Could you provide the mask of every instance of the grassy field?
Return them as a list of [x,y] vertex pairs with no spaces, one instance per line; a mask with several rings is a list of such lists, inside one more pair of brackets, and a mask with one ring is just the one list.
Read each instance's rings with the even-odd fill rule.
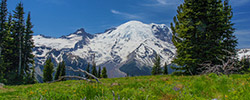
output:
[[88,83],[83,80],[73,80],[61,82],[51,83],[43,83],[31,85],[10,86],[6,86],[0,89],[0,100],[10,100],[14,99],[21,100],[78,100],[86,98],[86,100],[112,100],[113,98],[123,100],[173,100],[177,99],[184,100],[190,100],[194,99],[199,100],[210,100],[214,99],[221,100],[250,100],[250,75],[231,75],[230,77],[226,76],[218,76],[214,74],[198,76],[177,76],[167,75],[151,76],[129,77],[121,78],[101,79],[102,84],[94,83]]

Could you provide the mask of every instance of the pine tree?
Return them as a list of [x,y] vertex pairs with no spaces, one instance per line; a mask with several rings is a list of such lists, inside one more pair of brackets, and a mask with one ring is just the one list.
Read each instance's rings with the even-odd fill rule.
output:
[[[90,64],[88,63],[86,70],[89,74],[90,72]],[[85,77],[88,78],[90,77],[86,74]]]
[[66,66],[64,61],[63,60],[61,65],[62,67],[60,74],[60,76],[65,76],[66,74]]
[[97,72],[96,65],[94,62],[92,66],[92,70],[91,74],[94,74],[92,75],[97,76]]
[[54,66],[52,62],[51,58],[48,58],[45,62],[43,73],[43,82],[53,81],[51,80],[53,80],[53,76],[52,75]]
[[14,21],[14,32],[13,32],[15,36],[14,35],[14,39],[16,43],[15,43],[17,47],[18,57],[18,74],[19,78],[22,78],[24,71],[22,70],[23,68],[22,63],[23,55],[22,57],[23,53],[22,53],[24,42],[24,33],[25,29],[24,18],[24,11],[23,4],[21,3],[19,3],[16,8],[14,12],[14,17],[13,15]]
[[8,34],[6,25],[7,11],[7,0],[1,0],[0,11],[0,82],[4,82],[5,79],[4,79],[6,72],[6,65],[4,61],[4,57],[3,59],[4,56],[2,56],[2,52],[5,47],[4,46],[4,42],[6,42]]
[[35,63],[34,62],[34,55],[32,53],[32,48],[34,47],[34,43],[32,37],[33,32],[32,30],[33,26],[31,22],[30,12],[29,11],[26,23],[25,34],[24,33],[24,38],[23,53],[22,51],[23,57],[23,69],[28,72],[25,73],[29,72],[29,64]]
[[101,75],[102,78],[108,78],[107,73],[106,67],[103,67]]
[[166,75],[168,74],[168,67],[166,63],[165,63],[164,67],[164,71],[163,74]]
[[54,78],[54,80],[58,80],[59,79],[62,67],[62,64],[60,62],[57,67],[56,72]]
[[[184,74],[199,74],[203,69],[198,65],[210,60],[214,64],[221,64],[221,60],[220,62],[217,58],[221,59],[225,58],[226,55],[224,51],[234,51],[234,49],[230,50],[228,46],[235,48],[237,42],[233,35],[228,35],[234,32],[231,23],[226,21],[225,19],[230,19],[230,14],[226,14],[227,11],[231,13],[231,11],[227,10],[223,11],[226,6],[222,4],[222,0],[187,0],[178,7],[177,14],[174,18],[174,23],[175,24],[171,23],[171,28],[173,32],[172,42],[177,47],[177,53],[176,57],[172,62],[183,67],[175,67],[174,69],[179,71],[175,73]],[[231,43],[225,41],[232,39]],[[227,40],[226,36],[230,37]],[[227,25],[228,22],[231,25]],[[231,46],[228,44],[232,44]]]
[[99,78],[101,78],[101,68],[99,66],[97,76]]
[[158,75],[162,73],[161,67],[160,56],[158,55],[156,55],[154,61],[155,59],[154,64],[154,66],[153,66],[151,74],[154,75]]
[[34,64],[32,68],[31,79],[31,84],[37,83],[35,75],[35,66]]
[[[231,21],[231,20],[233,16],[233,14],[231,6],[229,4],[229,0],[224,0],[224,8],[223,10],[224,14],[223,12],[224,18],[223,19],[224,24],[223,24],[225,29],[222,31],[224,31],[223,38],[223,49],[228,51],[224,52],[225,55],[228,56],[235,56],[236,54],[236,47],[238,43],[235,35],[233,34],[235,30],[235,28],[233,28],[233,24],[234,25]],[[227,58],[223,59],[226,60],[227,60]]]

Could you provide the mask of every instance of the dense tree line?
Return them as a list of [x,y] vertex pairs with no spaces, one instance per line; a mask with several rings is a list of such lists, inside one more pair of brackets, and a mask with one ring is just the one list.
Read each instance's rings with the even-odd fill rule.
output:
[[32,51],[32,49],[34,45],[32,38],[33,31],[32,30],[33,26],[31,22],[31,16],[29,11],[27,18],[25,23],[24,14],[25,14],[23,5],[20,1],[17,6],[13,12],[13,15],[7,11],[7,0],[1,0],[0,9],[0,82],[7,84],[25,84],[34,83],[35,81],[35,77],[34,70],[31,70],[30,67],[34,62]]
[[174,18],[174,23],[171,23],[171,28],[173,32],[172,42],[177,47],[177,53],[176,57],[172,62],[178,65],[183,67],[175,67],[176,70],[179,70],[179,74],[192,74],[194,75],[199,74],[203,71],[201,64],[208,61],[215,65],[222,65],[221,60],[227,61],[231,57],[235,56],[236,52],[237,40],[234,34],[233,34],[235,29],[233,27],[234,24],[231,21],[233,14],[231,6],[229,4],[229,0],[224,0],[224,2],[221,0],[184,0],[184,3],[178,7],[177,14]]
[[156,54],[155,58],[154,59],[154,64],[152,68],[151,74],[154,75],[158,75],[162,74],[167,75],[168,73],[168,65],[165,63],[163,67],[164,69],[161,68],[161,59],[160,55]]

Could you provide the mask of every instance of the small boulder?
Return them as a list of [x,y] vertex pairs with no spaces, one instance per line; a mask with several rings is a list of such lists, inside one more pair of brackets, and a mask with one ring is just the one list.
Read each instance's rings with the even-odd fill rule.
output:
[[3,88],[5,85],[2,83],[0,83],[0,88]]

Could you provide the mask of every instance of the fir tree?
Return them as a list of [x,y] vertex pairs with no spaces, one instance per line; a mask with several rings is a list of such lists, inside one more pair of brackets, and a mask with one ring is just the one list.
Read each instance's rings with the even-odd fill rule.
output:
[[32,53],[32,48],[34,47],[34,43],[32,37],[33,32],[32,30],[33,26],[31,22],[30,12],[29,11],[26,23],[26,25],[24,37],[24,46],[22,54],[23,54],[23,61],[22,65],[23,63],[23,68],[25,71],[29,71],[29,64],[35,63],[34,62],[34,55]]
[[4,57],[3,59],[4,56],[2,56],[2,52],[5,47],[4,48],[4,43],[7,39],[8,34],[6,25],[7,11],[7,0],[1,0],[0,11],[0,82],[4,82],[5,78],[4,80],[4,77],[6,73],[6,65],[4,61]]
[[22,65],[23,60],[22,62],[23,55],[22,57],[23,53],[22,53],[24,42],[24,33],[25,29],[24,18],[24,11],[23,4],[21,3],[19,3],[16,8],[14,12],[14,17],[13,15],[14,21],[14,32],[13,32],[15,36],[14,35],[14,39],[16,43],[15,43],[17,47],[18,57],[17,55],[18,61],[17,59],[18,63],[18,76],[21,77],[22,77],[22,76],[24,72],[22,69],[23,68]]
[[103,67],[101,75],[102,78],[108,78],[107,73],[106,67]]
[[45,62],[43,73],[43,82],[53,81],[51,80],[53,80],[53,76],[52,75],[54,66],[52,62],[51,58],[48,58]]
[[62,67],[60,74],[60,76],[65,76],[66,74],[66,66],[64,61],[63,60],[61,65]]
[[58,80],[59,79],[62,67],[62,64],[60,62],[57,67],[56,72],[54,78],[54,80]]
[[[89,74],[90,72],[90,64],[88,63],[86,70]],[[88,78],[90,77],[86,74],[85,77]]]
[[96,65],[94,62],[92,66],[92,70],[91,74],[94,74],[92,75],[97,76],[97,72]]
[[[224,10],[227,4],[223,5],[221,0],[187,0],[178,7],[177,14],[174,18],[174,23],[175,24],[171,23],[171,28],[173,32],[172,42],[177,47],[177,53],[176,57],[172,62],[176,64],[183,67],[175,67],[174,69],[179,71],[175,73],[188,74],[199,74],[203,69],[198,65],[210,60],[213,64],[221,64],[221,60],[220,62],[217,58],[221,59],[225,58],[226,54],[224,51],[234,51],[236,46],[237,42],[232,34],[233,32],[232,24],[230,22],[230,17],[231,10]],[[225,42],[229,40],[232,42]]]
[[154,66],[153,66],[151,74],[154,75],[158,75],[162,73],[161,69],[161,65],[159,64],[161,64],[160,60],[160,56],[158,55],[156,55],[154,61],[155,59],[154,64]]
[[35,73],[35,67],[34,64],[32,68],[31,79],[31,84],[33,84],[37,82],[36,80]]
[[168,74],[168,67],[166,63],[165,63],[164,67],[164,71],[163,74],[166,75]]
[[101,68],[99,66],[97,76],[99,78],[101,78]]

